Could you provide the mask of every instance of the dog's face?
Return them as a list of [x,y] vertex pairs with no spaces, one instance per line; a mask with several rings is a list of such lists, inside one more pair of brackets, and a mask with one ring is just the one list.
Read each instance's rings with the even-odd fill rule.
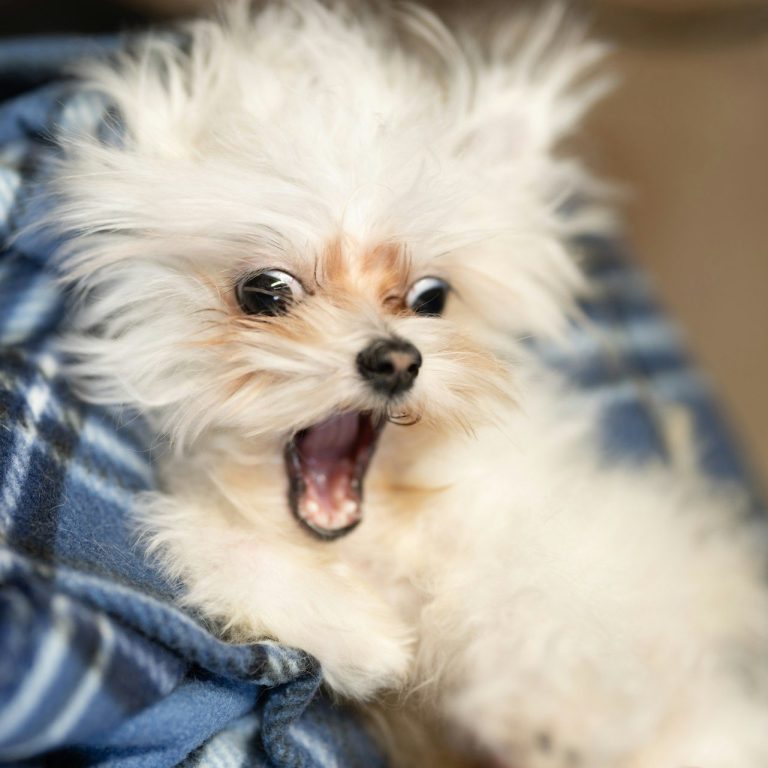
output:
[[216,409],[216,423],[265,445],[267,450],[284,452],[292,510],[299,520],[324,537],[341,535],[359,522],[364,478],[380,432],[389,421],[402,426],[422,421],[438,432],[470,428],[493,412],[495,402],[510,395],[505,367],[494,354],[451,320],[452,304],[461,303],[460,286],[453,288],[450,259],[417,258],[398,242],[367,244],[342,235],[315,253],[269,255],[269,262],[243,264],[226,280],[223,307],[216,311],[216,330],[199,341],[208,351],[209,375],[216,376],[210,409]]
[[[551,156],[551,147],[565,127],[554,109],[583,110],[580,99],[568,100],[538,72],[541,87],[524,81],[529,73],[463,58],[455,40],[447,76],[406,46],[393,49],[383,19],[334,16],[308,2],[304,11],[279,5],[236,28],[199,26],[188,54],[154,43],[118,71],[99,69],[98,86],[122,115],[123,132],[117,144],[71,138],[56,217],[73,238],[64,253],[67,276],[87,294],[72,347],[92,399],[130,403],[147,412],[181,449],[206,440],[251,448],[267,462],[283,461],[291,507],[299,519],[322,537],[335,537],[360,521],[363,479],[383,425],[420,423],[438,435],[469,431],[511,395],[508,362],[516,335],[559,330],[580,279],[560,241],[567,228],[557,208],[583,177]],[[554,65],[550,76],[561,89],[567,79]],[[433,19],[429,34],[449,37]]]

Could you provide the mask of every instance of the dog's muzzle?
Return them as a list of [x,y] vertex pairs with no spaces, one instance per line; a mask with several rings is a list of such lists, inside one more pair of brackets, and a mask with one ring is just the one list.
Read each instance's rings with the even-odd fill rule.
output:
[[[303,526],[320,538],[327,540],[339,538],[354,529],[362,519],[363,486],[366,473],[385,422],[384,416],[365,412],[342,412],[330,414],[324,421],[299,431],[285,446],[285,464],[289,482],[289,502],[291,510]],[[357,355],[356,362],[359,374],[375,392],[391,400],[411,389],[422,364],[421,354],[412,344],[398,337],[376,339]]]

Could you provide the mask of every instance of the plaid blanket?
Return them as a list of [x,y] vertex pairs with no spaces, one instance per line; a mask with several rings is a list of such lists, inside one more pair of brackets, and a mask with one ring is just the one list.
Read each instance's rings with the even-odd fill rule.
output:
[[[46,170],[56,150],[50,139],[53,130],[100,130],[109,106],[58,77],[63,64],[82,54],[84,42],[67,39],[0,44],[0,224],[0,394],[0,762],[16,765],[183,766],[376,766],[385,764],[354,716],[319,693],[321,673],[316,662],[300,651],[273,644],[233,645],[221,642],[198,621],[174,607],[175,588],[151,569],[134,543],[126,519],[134,493],[154,486],[149,435],[141,421],[79,402],[63,377],[51,340],[66,317],[66,304],[49,263],[55,243],[26,228],[46,207]],[[677,331],[661,315],[646,279],[631,266],[614,243],[587,239],[582,245],[587,267],[597,282],[596,296],[584,306],[591,323],[574,330],[570,349],[539,346],[536,350],[601,404],[606,454],[640,462],[664,456],[666,418],[683,407],[691,416],[702,445],[701,462],[708,472],[750,486],[701,376],[686,361]],[[88,54],[108,51],[116,41],[87,41]]]

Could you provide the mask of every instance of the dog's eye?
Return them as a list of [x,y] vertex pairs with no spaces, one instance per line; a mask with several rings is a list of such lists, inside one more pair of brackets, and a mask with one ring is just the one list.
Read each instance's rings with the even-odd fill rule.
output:
[[236,295],[239,306],[247,314],[274,316],[288,312],[293,302],[301,298],[304,293],[302,286],[294,277],[287,273],[279,270],[265,270],[265,271],[249,275],[241,279],[236,286]]
[[414,313],[430,316],[438,316],[442,314],[450,287],[446,281],[435,277],[424,277],[415,282],[411,287],[406,298],[406,304]]

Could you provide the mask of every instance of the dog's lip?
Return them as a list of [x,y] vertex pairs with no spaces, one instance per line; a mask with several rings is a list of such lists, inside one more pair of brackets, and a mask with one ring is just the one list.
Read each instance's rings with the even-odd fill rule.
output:
[[289,481],[289,505],[294,515],[305,528],[322,539],[331,540],[345,535],[354,529],[362,519],[363,486],[365,475],[376,447],[378,437],[383,427],[383,421],[375,420],[369,412],[340,412],[332,415],[323,421],[299,432],[287,443],[285,450],[285,463]]

